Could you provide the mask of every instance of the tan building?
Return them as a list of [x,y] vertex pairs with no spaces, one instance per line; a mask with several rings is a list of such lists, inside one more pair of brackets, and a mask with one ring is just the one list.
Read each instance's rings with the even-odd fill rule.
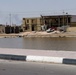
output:
[[22,25],[23,26],[21,26],[24,32],[25,31],[40,31],[41,29],[42,21],[41,17],[36,17],[38,18],[23,18],[22,22],[23,20]]

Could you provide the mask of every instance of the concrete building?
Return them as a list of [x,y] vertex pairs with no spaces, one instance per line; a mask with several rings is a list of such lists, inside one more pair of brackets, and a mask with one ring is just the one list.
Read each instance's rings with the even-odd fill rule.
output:
[[71,27],[76,27],[76,15],[53,15],[49,16],[41,16],[45,23],[46,24],[51,26],[52,28],[52,26],[55,27],[53,26],[57,27],[69,25]]
[[58,27],[66,25],[70,25],[71,23],[71,16],[69,15],[52,15],[50,16],[41,16],[45,24],[49,26],[47,27]]
[[41,17],[33,18],[23,18],[22,22],[22,26],[21,26],[24,32],[25,31],[40,31],[41,30],[41,26],[44,25],[48,26],[47,27],[47,29],[53,27],[57,27],[66,26],[75,27],[76,25],[76,15],[71,15],[65,14],[67,15],[50,15],[52,16],[48,15],[48,16],[41,15]]
[[43,24],[42,21],[41,17],[35,17],[33,18],[23,18],[22,22],[22,26],[20,27],[24,30],[22,31],[40,31],[41,29],[41,25]]

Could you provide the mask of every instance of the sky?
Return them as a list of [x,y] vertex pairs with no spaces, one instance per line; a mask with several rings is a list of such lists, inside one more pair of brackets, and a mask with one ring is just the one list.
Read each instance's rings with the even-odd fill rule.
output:
[[9,23],[10,17],[9,13],[10,15],[11,13],[11,17],[12,23],[17,24],[19,24],[23,21],[21,21],[23,17],[37,17],[41,15],[50,15],[54,14],[52,15],[59,14],[63,14],[64,11],[65,13],[68,12],[68,14],[76,14],[76,0],[0,0],[0,14],[1,20],[0,18],[0,23],[2,23],[6,24],[6,21],[9,25],[10,21]]

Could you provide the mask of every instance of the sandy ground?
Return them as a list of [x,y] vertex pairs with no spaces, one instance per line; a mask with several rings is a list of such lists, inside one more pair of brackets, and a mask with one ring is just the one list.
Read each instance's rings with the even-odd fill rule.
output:
[[56,31],[48,33],[45,31],[35,32],[37,31],[34,31],[30,32],[24,32],[16,34],[0,34],[0,38],[1,38],[5,37],[3,38],[10,37],[22,37],[20,36],[25,37],[76,37],[76,32],[62,32]]

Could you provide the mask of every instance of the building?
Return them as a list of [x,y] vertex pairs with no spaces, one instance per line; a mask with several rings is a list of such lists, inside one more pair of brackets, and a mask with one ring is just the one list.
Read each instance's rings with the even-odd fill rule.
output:
[[40,31],[41,29],[42,21],[41,17],[36,17],[34,18],[23,18],[22,22],[22,26],[21,26],[24,32],[25,31]]
[[65,26],[69,26],[73,27],[74,26],[75,28],[76,24],[76,15],[71,15],[65,14],[67,15],[53,15],[49,16],[51,15],[45,16],[41,15],[41,17],[33,18],[23,18],[22,22],[22,26],[21,26],[24,32],[25,31],[40,31],[41,30],[41,26],[44,25],[48,26],[47,27],[47,29],[53,27],[58,27]]
[[46,26],[47,24],[48,26],[49,27],[58,27],[66,25],[70,25],[71,21],[71,16],[69,15],[53,15],[49,16],[41,16]]

